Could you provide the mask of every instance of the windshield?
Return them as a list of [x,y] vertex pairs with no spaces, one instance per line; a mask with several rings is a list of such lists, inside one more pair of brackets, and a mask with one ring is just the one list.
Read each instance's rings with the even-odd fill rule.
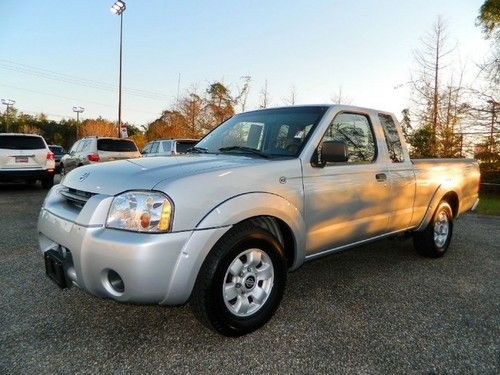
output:
[[64,154],[64,149],[60,146],[49,146],[49,149],[56,155],[60,155]]
[[267,157],[297,156],[314,128],[329,107],[326,106],[306,106],[302,107],[296,107],[272,109],[249,112],[237,115],[231,118],[212,131],[195,146],[194,150],[210,153],[216,153],[223,152],[234,153],[257,154],[255,150]]

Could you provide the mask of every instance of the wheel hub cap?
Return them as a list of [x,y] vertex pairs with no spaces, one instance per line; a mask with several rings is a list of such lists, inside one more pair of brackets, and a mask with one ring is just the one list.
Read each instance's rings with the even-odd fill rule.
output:
[[264,250],[254,248],[243,251],[230,264],[226,272],[222,289],[224,303],[231,313],[240,317],[245,317],[256,313],[266,302],[272,290],[274,278],[274,268],[271,259]]
[[440,211],[438,215],[434,224],[434,241],[437,247],[443,247],[448,239],[449,229],[449,222],[448,217],[445,211]]

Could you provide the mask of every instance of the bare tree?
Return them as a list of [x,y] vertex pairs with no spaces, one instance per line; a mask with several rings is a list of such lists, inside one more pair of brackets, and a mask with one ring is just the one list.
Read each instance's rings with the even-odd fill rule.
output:
[[439,15],[431,30],[421,41],[422,46],[414,51],[414,55],[418,68],[415,76],[412,75],[411,80],[412,94],[417,120],[422,126],[428,125],[431,131],[430,144],[429,146],[432,154],[437,155],[438,151],[437,136],[441,128],[440,117],[440,105],[443,98],[440,85],[442,72],[449,65],[445,59],[455,49],[447,47],[447,32],[445,23]]
[[283,98],[283,103],[286,105],[295,105],[296,103],[297,94],[295,86],[293,85],[290,90],[289,96],[287,98]]
[[336,93],[331,97],[331,101],[336,104],[352,105],[352,98],[349,97],[344,94],[343,91],[342,86],[339,86],[337,93]]
[[262,108],[267,108],[269,105],[269,98],[268,85],[268,81],[266,78],[263,88],[261,89],[260,96],[260,101],[259,108],[264,109]]
[[236,105],[240,105],[241,112],[244,112],[246,108],[247,101],[250,88],[251,76],[248,75],[240,77],[243,81],[243,85],[240,90],[239,88],[238,90],[238,94],[234,99],[234,104]]

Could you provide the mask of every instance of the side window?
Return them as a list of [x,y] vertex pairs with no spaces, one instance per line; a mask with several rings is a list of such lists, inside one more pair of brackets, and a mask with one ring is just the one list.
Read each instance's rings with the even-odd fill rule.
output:
[[348,152],[348,159],[347,163],[365,163],[374,161],[376,154],[376,149],[374,137],[370,121],[366,115],[349,113],[339,113],[334,119],[325,133],[322,142],[327,141],[338,141],[346,144]]
[[80,141],[78,141],[74,143],[70,150],[70,153],[75,153],[79,145]]
[[172,151],[172,141],[162,141],[161,144],[162,142],[162,147],[164,152],[168,152]]
[[78,153],[82,151],[84,147],[85,141],[86,140],[80,140],[76,149],[75,150],[76,153]]
[[80,152],[82,152],[87,151],[91,142],[89,139],[85,139],[80,142],[81,143],[77,151]]
[[142,151],[142,154],[146,154],[150,153],[152,145],[152,143],[147,143],[149,144],[146,144]]
[[158,153],[159,143],[160,142],[154,142],[152,145],[151,149],[151,153]]
[[391,115],[383,114],[379,114],[378,116],[382,126],[384,133],[389,154],[391,160],[395,163],[399,163],[404,161],[403,149],[401,143],[399,135],[394,121]]

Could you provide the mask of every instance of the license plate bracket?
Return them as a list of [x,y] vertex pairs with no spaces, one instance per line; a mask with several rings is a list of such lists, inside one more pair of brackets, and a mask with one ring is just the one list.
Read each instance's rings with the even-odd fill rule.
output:
[[49,250],[44,253],[46,275],[57,285],[62,289],[68,288],[68,284],[66,278],[64,265],[65,261],[63,257],[57,251],[53,250]]
[[18,163],[28,163],[28,157],[26,156],[16,156],[15,158],[15,162]]

